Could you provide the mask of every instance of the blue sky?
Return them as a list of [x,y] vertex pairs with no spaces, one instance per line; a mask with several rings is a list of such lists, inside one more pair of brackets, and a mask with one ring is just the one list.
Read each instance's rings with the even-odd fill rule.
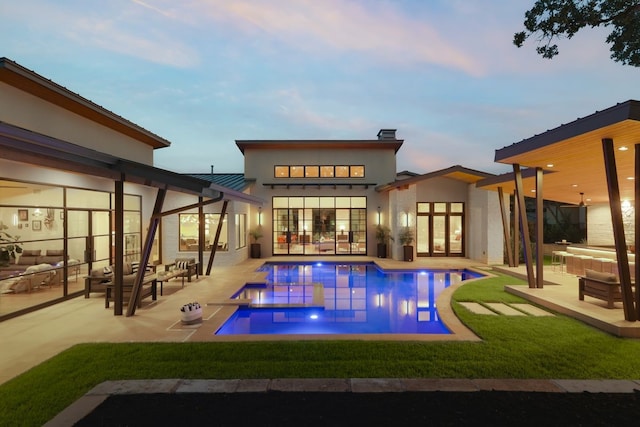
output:
[[424,173],[457,165],[494,173],[510,172],[510,167],[493,163],[495,150],[627,100],[640,98],[639,69],[612,62],[603,30],[588,30],[560,43],[560,56],[550,61],[536,55],[534,39],[518,50],[512,43],[513,34],[521,30],[525,12],[534,0],[121,0],[19,0],[0,3],[0,54],[173,142],[171,147],[155,151],[155,166],[179,172],[208,172],[213,164],[215,172],[243,172],[243,158],[235,143],[235,139],[375,139],[380,128],[397,128],[397,137],[406,140],[397,157],[398,169]]

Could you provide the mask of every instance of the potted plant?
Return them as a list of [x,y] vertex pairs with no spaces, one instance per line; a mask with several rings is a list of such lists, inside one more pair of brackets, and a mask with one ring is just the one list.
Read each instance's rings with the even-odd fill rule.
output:
[[22,254],[22,247],[17,243],[20,237],[21,236],[13,236],[5,231],[3,231],[9,228],[4,223],[0,221],[0,266],[6,266],[10,264],[12,259],[15,260],[18,254]]
[[253,240],[251,244],[251,258],[261,258],[261,245],[258,241],[263,235],[262,226],[257,226],[249,231],[249,233]]
[[403,247],[403,255],[404,261],[413,261],[413,248],[412,244],[414,240],[414,230],[410,227],[407,226],[402,228],[399,235],[399,240]]
[[376,228],[377,252],[377,258],[386,258],[387,254],[387,249],[388,241],[393,239],[391,236],[391,231],[389,227],[379,224],[378,224]]

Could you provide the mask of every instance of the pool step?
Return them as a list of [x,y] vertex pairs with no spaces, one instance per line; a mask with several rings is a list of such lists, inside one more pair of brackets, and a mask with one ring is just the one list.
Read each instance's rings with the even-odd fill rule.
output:
[[320,308],[324,309],[324,286],[319,283],[314,283],[313,286],[312,302],[310,303],[249,303],[249,308]]

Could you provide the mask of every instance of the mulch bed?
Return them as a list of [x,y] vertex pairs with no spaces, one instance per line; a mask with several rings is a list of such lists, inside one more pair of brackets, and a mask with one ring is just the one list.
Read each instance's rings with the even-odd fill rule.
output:
[[208,394],[194,393],[119,395],[111,396],[90,414],[79,422],[76,426],[132,426],[185,425],[248,426],[395,426],[413,423],[417,425],[452,426],[470,425],[527,426],[559,425],[566,426],[640,426],[640,393],[609,394],[479,391],[475,392],[334,393],[288,392]]

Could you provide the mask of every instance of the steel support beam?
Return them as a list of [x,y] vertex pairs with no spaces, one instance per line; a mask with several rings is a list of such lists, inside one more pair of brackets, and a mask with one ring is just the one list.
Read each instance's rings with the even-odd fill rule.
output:
[[220,220],[219,220],[213,245],[212,244],[212,249],[207,268],[206,275],[209,276],[211,271],[213,262],[219,239],[222,229],[223,220],[228,206],[228,202],[226,199],[223,204],[222,210],[220,216]]
[[155,205],[153,211],[154,215],[151,216],[149,225],[139,262],[139,266],[134,283],[129,302],[126,317],[134,316],[137,305],[138,298],[142,290],[142,284],[146,271],[146,267],[149,261],[153,245],[154,238],[160,222],[160,217],[156,216],[155,214],[161,212],[167,192],[166,189],[158,189]]
[[115,187],[114,204],[114,240],[114,262],[113,283],[114,315],[123,315],[123,273],[124,251],[124,175],[121,179],[114,182]]
[[637,321],[634,300],[631,282],[624,228],[622,218],[622,212],[614,148],[612,139],[608,138],[603,138],[602,143],[610,206],[613,229],[613,233],[617,259],[619,276],[625,320],[630,321]]
[[520,251],[519,224],[520,223],[519,210],[518,193],[516,188],[513,195],[514,201],[514,209],[512,218],[514,231],[513,239],[514,253],[514,267],[518,267],[520,260]]
[[536,254],[536,288],[543,288],[544,274],[543,275],[544,261],[544,252],[543,247],[544,241],[543,216],[544,218],[543,195],[543,172],[542,168],[536,168],[536,244],[535,248]]
[[198,217],[199,221],[198,226],[198,263],[197,267],[198,271],[198,275],[202,275],[202,268],[204,260],[203,253],[205,246],[205,228],[206,230],[205,216],[203,206],[203,198],[199,196],[198,211]]
[[[640,248],[640,211],[638,203],[640,200],[640,144],[635,144],[635,177],[634,190],[635,194],[633,202],[634,218],[634,235],[633,237],[634,251],[636,258],[638,255],[638,248]],[[640,287],[636,285],[636,320],[640,320]],[[640,260],[636,259],[635,266],[635,270],[636,284],[640,279]]]
[[510,226],[504,201],[504,193],[502,187],[498,187],[498,194],[501,214],[503,230],[504,240],[507,251],[507,259],[509,267],[515,267],[513,259],[513,255],[511,239]]
[[530,288],[536,288],[536,281],[533,269],[533,260],[531,252],[531,244],[530,240],[528,222],[526,214],[526,207],[523,192],[522,176],[519,164],[513,164],[515,184],[518,197],[516,202],[519,206],[519,214],[520,231],[523,243],[524,258],[526,267],[528,284]]

